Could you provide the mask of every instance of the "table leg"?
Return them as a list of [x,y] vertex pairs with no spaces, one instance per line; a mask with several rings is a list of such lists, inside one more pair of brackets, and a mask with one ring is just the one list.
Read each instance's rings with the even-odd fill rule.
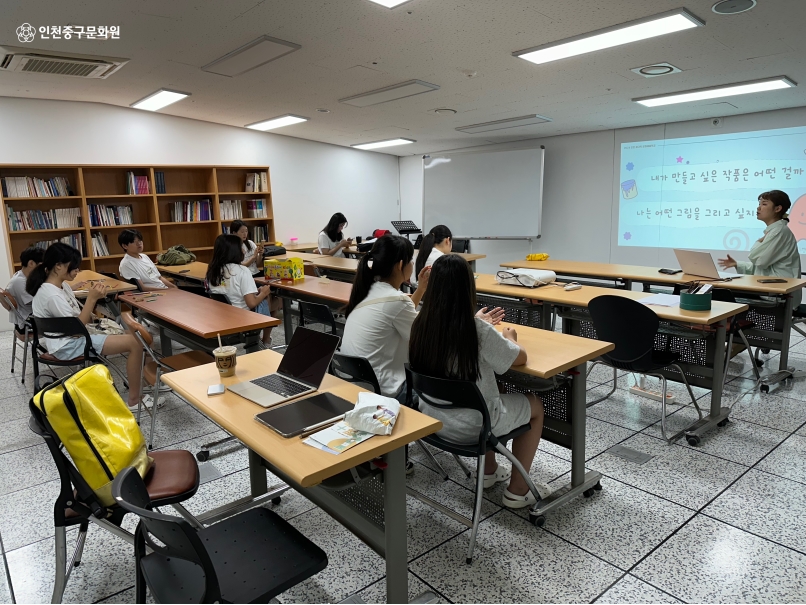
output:
[[384,473],[384,515],[385,537],[386,582],[387,598],[387,603],[408,603],[407,536],[405,465],[404,447],[389,452],[386,456],[387,467]]
[[164,327],[159,326],[159,331],[161,351],[163,357],[169,357],[173,355],[172,346],[172,341],[167,335]]
[[790,344],[792,324],[793,314],[793,298],[791,294],[786,296],[783,324],[783,331],[781,345],[781,351],[779,361],[779,371],[788,371],[788,357]]
[[293,335],[293,329],[291,299],[287,297],[282,297],[283,311],[283,317],[285,340],[286,345],[289,344]]
[[[699,444],[702,435],[728,419],[730,408],[722,406],[723,379],[727,341],[726,334],[726,321],[721,321],[716,326],[714,359],[713,364],[712,392],[710,410],[709,414],[682,431],[691,446]],[[680,433],[671,439],[676,438]]]
[[254,497],[267,493],[268,489],[266,470],[261,457],[252,450],[248,449],[250,487],[251,495]]

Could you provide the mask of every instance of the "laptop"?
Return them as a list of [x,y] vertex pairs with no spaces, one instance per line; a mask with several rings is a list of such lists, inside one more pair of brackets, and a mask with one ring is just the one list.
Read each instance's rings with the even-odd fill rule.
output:
[[299,326],[294,333],[290,343],[276,372],[253,380],[235,384],[227,387],[231,391],[263,407],[270,407],[317,391],[330,365],[332,358],[340,340],[337,336],[304,328]]
[[716,266],[710,253],[701,252],[689,250],[673,249],[682,270],[687,274],[714,279],[723,279],[732,280],[742,276],[734,272],[730,272],[718,271]]

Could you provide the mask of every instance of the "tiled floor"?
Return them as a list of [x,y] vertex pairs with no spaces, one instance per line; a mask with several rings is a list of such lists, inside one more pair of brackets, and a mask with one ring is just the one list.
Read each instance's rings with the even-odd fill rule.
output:
[[[616,394],[589,410],[586,455],[588,468],[603,473],[602,490],[589,499],[580,498],[548,517],[544,527],[536,530],[525,518],[500,507],[501,485],[487,491],[473,565],[463,563],[469,534],[465,527],[413,499],[408,499],[409,573],[410,595],[433,590],[441,602],[586,602],[609,603],[747,602],[804,602],[806,591],[806,381],[767,395],[747,394],[734,406],[730,424],[707,435],[696,449],[683,442],[670,446],[660,439],[660,404],[628,393],[633,377],[621,374]],[[52,503],[59,484],[48,451],[26,425],[33,377],[21,385],[19,373],[9,374],[11,334],[0,333],[0,526],[16,602],[48,602],[53,579]],[[368,603],[385,600],[384,566],[376,553],[293,490],[274,509],[329,553],[329,568],[281,596],[281,602],[335,602],[356,594]],[[69,580],[65,602],[134,602],[132,548],[95,527],[90,529],[84,560]],[[171,393],[157,419],[156,447],[198,450],[202,444],[224,436],[217,427]],[[416,447],[411,455],[417,464],[409,485],[462,514],[471,511],[473,481],[465,478],[452,456],[437,453],[437,458],[452,478],[445,482]],[[242,496],[248,488],[246,451],[230,447],[210,460],[222,477],[203,484],[187,508],[197,513]],[[568,481],[571,452],[544,441],[531,470],[534,479],[557,485]],[[728,404],[752,385],[746,359],[734,360],[723,400]],[[684,393],[674,384],[678,404],[668,406],[670,432],[697,417],[692,407],[680,407]],[[590,374],[588,399],[607,393],[612,371],[599,367]],[[606,452],[616,443],[650,455],[652,459],[640,465]],[[793,338],[792,365],[806,368],[806,340]],[[4,561],[0,556],[0,602],[12,602]],[[700,405],[707,411],[710,393],[697,389]],[[766,368],[777,364],[776,356],[770,356]],[[77,533],[70,531],[68,548]]]

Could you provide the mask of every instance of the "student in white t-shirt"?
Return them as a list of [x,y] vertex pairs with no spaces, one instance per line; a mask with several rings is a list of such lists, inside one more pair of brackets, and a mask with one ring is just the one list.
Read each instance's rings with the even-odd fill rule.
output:
[[[279,309],[279,301],[272,301],[270,295],[270,287],[265,285],[258,288],[249,269],[241,264],[243,260],[243,252],[241,246],[241,240],[237,235],[226,234],[216,237],[212,260],[208,267],[207,279],[210,292],[226,295],[233,306],[270,316]],[[263,344],[271,345],[271,327],[263,329]]]
[[253,276],[262,276],[263,272],[262,262],[263,252],[263,248],[262,244],[257,244],[253,241],[248,239],[249,233],[248,227],[242,220],[234,220],[231,224],[229,229],[230,233],[238,236],[242,242],[241,246],[244,257],[241,265],[246,267]]
[[[475,381],[489,410],[492,433],[498,437],[530,422],[531,429],[513,440],[512,452],[526,470],[530,469],[541,437],[543,421],[543,407],[541,399],[533,394],[512,393],[500,394],[494,374],[503,374],[512,366],[526,364],[528,354],[517,342],[515,329],[505,327],[500,334],[492,323],[476,315],[476,294],[474,276],[469,264],[460,256],[449,254],[437,259],[432,266],[423,306],[412,326],[409,354],[411,368],[419,373],[438,378]],[[430,406],[420,399],[419,410],[444,422],[438,435],[455,443],[469,443],[477,441],[481,425],[480,413],[468,409],[446,410]],[[484,488],[509,479],[509,487],[503,493],[503,505],[510,508],[521,508],[533,505],[537,500],[521,475],[499,467],[495,458],[495,451],[487,453],[484,472]],[[537,486],[543,498],[551,491],[546,486]]]
[[344,240],[343,231],[348,225],[346,217],[341,213],[335,213],[330,219],[328,223],[318,236],[318,250],[319,254],[345,258],[343,250],[350,247],[353,242],[352,238]]
[[[48,247],[42,263],[30,273],[26,286],[27,292],[33,296],[32,316],[42,318],[77,317],[85,324],[92,322],[92,311],[96,303],[106,296],[106,287],[101,283],[93,283],[89,289],[83,308],[79,304],[68,282],[75,280],[81,261],[81,252],[66,244],[56,243]],[[104,355],[127,354],[127,377],[129,385],[128,401],[129,409],[136,412],[140,398],[141,372],[143,361],[143,348],[132,334],[117,335],[90,335],[92,346],[95,351]],[[39,340],[49,353],[62,360],[69,360],[84,354],[85,338],[78,337],[48,338],[46,336]],[[149,395],[142,399],[147,408],[154,404]]]
[[118,239],[119,244],[126,254],[120,262],[119,271],[121,278],[128,280],[135,279],[141,284],[143,290],[148,291],[170,288],[176,288],[175,284],[162,276],[157,268],[147,255],[143,254],[143,238],[141,232],[135,229],[125,229],[119,234]]
[[[422,268],[432,266],[436,259],[451,252],[452,248],[452,234],[449,228],[444,225],[439,225],[434,227],[424,236],[420,246],[415,264],[415,275],[418,275]],[[416,281],[411,283],[416,286]]]
[[20,254],[20,260],[22,268],[14,274],[6,287],[6,291],[13,296],[17,304],[17,313],[11,311],[9,315],[9,320],[16,326],[18,331],[24,333],[24,321],[31,315],[33,298],[26,290],[26,285],[27,279],[30,274],[43,260],[45,251],[40,248],[28,247]]

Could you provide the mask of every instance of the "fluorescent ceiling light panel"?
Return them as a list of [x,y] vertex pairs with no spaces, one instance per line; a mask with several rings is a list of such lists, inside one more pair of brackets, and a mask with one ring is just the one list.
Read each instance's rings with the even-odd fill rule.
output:
[[706,25],[705,23],[684,9],[677,10],[653,16],[559,41],[513,53],[513,55],[534,63],[540,64],[613,47]]
[[551,119],[546,117],[535,114],[529,114],[529,115],[483,123],[479,124],[456,128],[457,131],[472,134],[519,127],[551,122]]
[[302,46],[267,36],[262,36],[255,40],[202,67],[203,71],[230,77],[235,77],[297,50]]
[[412,0],[370,0],[375,3],[391,9],[408,2]]
[[633,101],[647,107],[655,107],[674,104],[713,99],[732,96],[790,88],[798,85],[786,76],[779,76],[774,78],[734,84],[724,85],[690,91],[633,99]]
[[340,103],[347,104],[358,107],[365,107],[433,91],[439,90],[440,86],[417,80],[411,80],[405,82],[384,88],[339,100]]
[[245,127],[256,130],[265,131],[308,121],[309,118],[288,114],[286,115],[270,119],[247,125]]
[[354,148],[364,150],[370,150],[393,146],[409,144],[417,141],[404,138],[397,138],[395,139],[384,140],[375,142],[351,145]]
[[134,108],[150,111],[156,111],[183,99],[191,95],[188,93],[161,89],[142,99],[131,105]]

